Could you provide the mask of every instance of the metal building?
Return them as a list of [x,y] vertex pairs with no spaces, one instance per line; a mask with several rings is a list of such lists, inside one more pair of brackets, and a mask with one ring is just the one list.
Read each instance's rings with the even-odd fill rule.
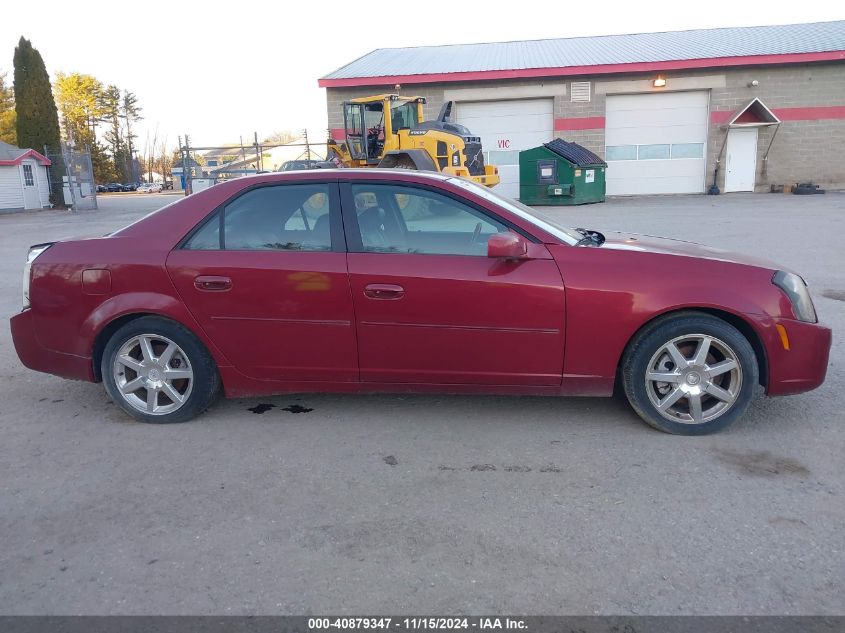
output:
[[705,192],[714,182],[725,192],[767,190],[770,185],[812,181],[828,188],[845,188],[845,170],[839,157],[845,142],[845,20],[821,23],[714,29],[578,38],[375,50],[318,80],[326,88],[329,124],[335,137],[343,136],[341,103],[348,98],[395,91],[426,96],[428,116],[435,116],[444,100],[455,101],[454,118],[482,137],[487,162],[498,165],[502,179],[499,192],[518,196],[518,152],[559,137],[582,144],[607,161],[607,195]]

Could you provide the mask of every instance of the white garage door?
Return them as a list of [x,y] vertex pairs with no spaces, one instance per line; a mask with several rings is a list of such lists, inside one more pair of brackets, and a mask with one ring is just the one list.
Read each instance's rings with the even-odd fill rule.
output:
[[702,193],[705,187],[705,163],[709,94],[705,91],[674,93],[608,96],[606,106],[606,159],[609,165],[606,174],[608,195],[685,193]]
[[460,102],[456,104],[457,122],[465,126],[475,135],[481,137],[486,163],[498,166],[501,183],[494,188],[497,193],[514,198],[519,196],[519,151],[531,148],[553,140],[553,99],[544,99],[514,100],[482,102]]

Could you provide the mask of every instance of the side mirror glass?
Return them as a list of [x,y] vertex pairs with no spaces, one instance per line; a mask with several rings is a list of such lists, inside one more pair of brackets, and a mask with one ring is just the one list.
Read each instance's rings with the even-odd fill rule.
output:
[[495,258],[522,259],[527,257],[528,245],[527,241],[523,237],[511,232],[497,233],[491,236],[488,241],[488,257]]

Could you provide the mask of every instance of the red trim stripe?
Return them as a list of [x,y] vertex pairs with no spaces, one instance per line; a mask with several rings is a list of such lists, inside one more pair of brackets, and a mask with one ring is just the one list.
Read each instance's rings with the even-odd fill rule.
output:
[[340,141],[345,140],[345,128],[332,128],[330,131],[332,139]]
[[[845,106],[817,106],[815,107],[805,107],[775,108],[771,111],[782,121],[820,120],[831,119],[845,119]],[[736,111],[713,111],[710,115],[710,119],[713,124],[720,125],[727,123],[734,115]]]
[[556,118],[554,122],[554,130],[559,131],[583,130],[592,129],[603,129],[605,126],[605,117],[600,116],[594,117],[562,118]]
[[431,83],[564,76],[649,72],[701,68],[798,63],[845,60],[845,50],[821,52],[723,57],[717,58],[575,66],[506,70],[471,71],[447,73],[432,73],[412,75],[394,75],[370,77],[333,78],[322,78],[317,81],[320,87],[343,87]]
[[841,119],[845,118],[845,106],[820,106],[816,107],[803,107],[781,108],[773,110],[774,114],[782,121],[806,120]]
[[39,161],[43,166],[51,166],[51,161],[41,154],[29,148],[25,153],[14,159],[10,160],[0,160],[0,166],[12,166],[21,164],[23,160],[32,157]]

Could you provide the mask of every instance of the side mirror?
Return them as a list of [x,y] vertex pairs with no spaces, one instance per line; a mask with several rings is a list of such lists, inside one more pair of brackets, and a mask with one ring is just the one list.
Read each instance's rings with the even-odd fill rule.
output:
[[528,246],[527,242],[522,236],[509,232],[493,234],[488,241],[488,257],[494,258],[523,259],[527,257]]

